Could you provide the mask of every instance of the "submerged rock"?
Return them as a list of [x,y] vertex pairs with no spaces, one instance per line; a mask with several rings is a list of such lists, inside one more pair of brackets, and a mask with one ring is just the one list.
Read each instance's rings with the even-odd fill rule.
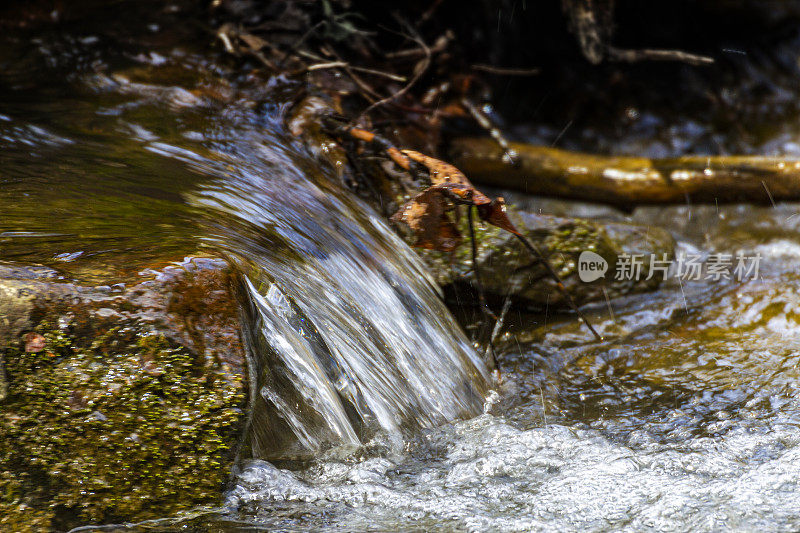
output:
[[[657,274],[648,279],[650,255],[657,260],[673,258],[674,241],[669,232],[660,228],[626,223],[597,222],[586,219],[549,216],[522,211],[509,210],[509,216],[518,228],[546,255],[567,289],[578,304],[605,299],[604,289],[610,299],[631,293],[655,290],[662,280]],[[475,229],[478,246],[477,259],[483,287],[487,294],[502,297],[509,296],[535,305],[554,306],[564,303],[563,297],[541,263],[531,256],[513,235],[498,228],[486,225]],[[418,250],[433,272],[440,286],[474,284],[475,280],[468,237],[470,231],[463,216],[458,227],[466,238],[453,254],[424,250]],[[580,254],[586,251],[600,255],[608,266],[605,277],[586,283],[579,278],[578,265]],[[644,264],[639,275],[615,279],[615,267],[625,254],[643,256]]]
[[146,280],[130,286],[85,287],[59,281],[55,271],[0,265],[0,355],[4,366],[0,379],[0,529],[5,531],[66,529],[79,524],[150,519],[217,502],[230,470],[245,414],[244,350],[239,338],[239,321],[230,271],[221,259],[196,258],[156,271],[142,272]]

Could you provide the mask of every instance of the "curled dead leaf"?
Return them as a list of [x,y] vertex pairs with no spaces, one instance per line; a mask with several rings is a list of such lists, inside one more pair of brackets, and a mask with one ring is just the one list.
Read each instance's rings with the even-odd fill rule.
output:
[[392,217],[392,221],[405,223],[413,231],[416,238],[415,247],[450,252],[456,248],[461,240],[461,236],[456,226],[448,215],[448,202],[442,191],[434,188],[429,188],[418,194],[408,202]]
[[474,186],[458,168],[448,163],[412,150],[401,150],[406,156],[416,162],[421,164],[427,168],[430,174],[432,186],[459,185],[467,190],[471,191],[470,203],[474,205],[481,205],[491,203],[491,199],[474,187]]
[[418,238],[414,246],[448,252],[453,250],[461,242],[461,236],[455,224],[448,215],[448,200],[460,204],[476,207],[480,218],[484,221],[519,236],[519,231],[507,216],[505,201],[502,197],[492,200],[473,186],[462,172],[454,166],[439,160],[412,150],[402,150],[403,154],[426,167],[430,173],[432,185],[403,206],[399,212],[393,216],[393,220],[407,224]]
[[508,217],[505,202],[503,197],[499,197],[488,204],[478,205],[477,207],[480,218],[486,222],[509,232],[515,235],[520,235],[520,231],[515,226]]

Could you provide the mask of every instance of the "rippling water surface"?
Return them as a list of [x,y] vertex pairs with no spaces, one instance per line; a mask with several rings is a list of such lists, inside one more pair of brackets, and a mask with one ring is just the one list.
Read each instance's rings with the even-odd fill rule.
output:
[[799,486],[800,424],[800,346],[796,263],[800,256],[800,243],[785,236],[787,219],[794,219],[799,207],[786,205],[774,209],[730,208],[692,208],[693,223],[682,230],[677,222],[690,216],[687,208],[639,211],[633,218],[670,217],[684,247],[705,246],[708,251],[761,253],[761,279],[747,282],[676,282],[654,294],[613,302],[614,318],[599,305],[593,314],[609,341],[598,345],[572,320],[522,316],[507,337],[501,364],[505,376],[499,400],[482,416],[424,433],[399,456],[316,462],[299,471],[280,470],[266,463],[251,463],[228,498],[239,523],[254,521],[275,527],[292,525],[337,530],[441,527],[454,530],[666,530],[795,530],[800,524]]
[[[251,434],[252,456],[239,471],[219,511],[184,519],[171,518],[132,529],[172,531],[324,530],[581,531],[800,530],[800,313],[799,205],[649,208],[624,216],[610,210],[518,198],[527,207],[667,226],[685,251],[761,254],[760,277],[747,281],[668,282],[661,290],[588,309],[607,340],[599,344],[570,317],[510,314],[510,328],[500,341],[503,379],[495,394],[483,390],[484,370],[405,249],[359,202],[330,184],[332,178],[282,130],[286,84],[250,85],[187,44],[197,35],[164,37],[145,20],[140,27],[91,32],[86,25],[52,33],[6,35],[0,77],[0,203],[0,259],[48,264],[83,282],[103,283],[208,247],[227,252],[243,273],[252,321],[251,344],[274,349],[264,360],[257,392],[265,403],[300,397],[300,407],[284,406],[281,425],[294,436],[272,464],[261,459],[276,435]],[[144,42],[126,39],[127,31],[149,36]],[[274,413],[255,411],[256,420],[267,421]],[[465,421],[445,423],[458,415],[469,415]],[[268,375],[277,367],[284,379]]]

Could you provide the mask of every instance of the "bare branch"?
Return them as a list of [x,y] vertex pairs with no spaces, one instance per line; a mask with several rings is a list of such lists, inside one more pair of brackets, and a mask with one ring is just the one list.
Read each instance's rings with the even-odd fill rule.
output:
[[649,49],[621,49],[613,47],[608,47],[608,59],[622,62],[657,61],[675,61],[682,62],[697,66],[713,64],[715,59],[707,56],[699,55],[677,50]]
[[500,67],[484,64],[474,64],[470,66],[474,70],[480,71],[492,74],[507,76],[532,76],[540,74],[540,69],[536,68],[516,68]]
[[412,79],[402,88],[398,91],[391,95],[371,104],[354,119],[355,122],[375,109],[388,103],[393,101],[407,93],[417,82],[428,69],[431,63],[432,52],[425,42],[413,28],[409,27],[412,39],[424,50],[425,55],[423,59],[416,65]]

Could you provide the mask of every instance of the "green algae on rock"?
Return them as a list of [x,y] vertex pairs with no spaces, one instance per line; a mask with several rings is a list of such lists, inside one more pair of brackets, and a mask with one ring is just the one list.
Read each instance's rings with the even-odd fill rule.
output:
[[[509,209],[509,216],[517,227],[548,256],[550,262],[563,281],[565,288],[579,304],[602,300],[606,293],[610,299],[631,293],[655,290],[661,281],[655,275],[648,280],[646,267],[640,279],[614,279],[613,273],[590,283],[581,282],[577,270],[577,262],[581,252],[590,251],[602,256],[612,268],[622,254],[653,254],[660,259],[665,253],[668,258],[673,256],[674,241],[668,232],[660,228],[624,223],[595,222],[587,219],[554,217]],[[542,265],[528,253],[514,236],[497,228],[488,225],[478,229],[475,233],[479,253],[477,258],[484,290],[496,296],[509,296],[535,304],[554,306],[562,304],[563,297]],[[469,244],[462,244],[451,254],[427,250],[417,250],[431,270],[439,284],[443,286],[475,282]],[[461,217],[458,228],[464,236],[470,234],[465,217]]]
[[[237,320],[230,289],[228,268],[220,260],[198,259],[154,273],[153,279],[127,289],[89,288],[19,275],[27,269],[0,267],[0,308],[18,310],[8,317],[0,348],[5,360],[7,395],[0,406],[0,529],[19,530],[65,529],[79,524],[150,519],[217,503],[231,467],[244,416],[243,349],[238,338]],[[37,352],[26,351],[23,333],[41,336],[45,345]],[[198,340],[197,324],[203,325],[203,341]]]

